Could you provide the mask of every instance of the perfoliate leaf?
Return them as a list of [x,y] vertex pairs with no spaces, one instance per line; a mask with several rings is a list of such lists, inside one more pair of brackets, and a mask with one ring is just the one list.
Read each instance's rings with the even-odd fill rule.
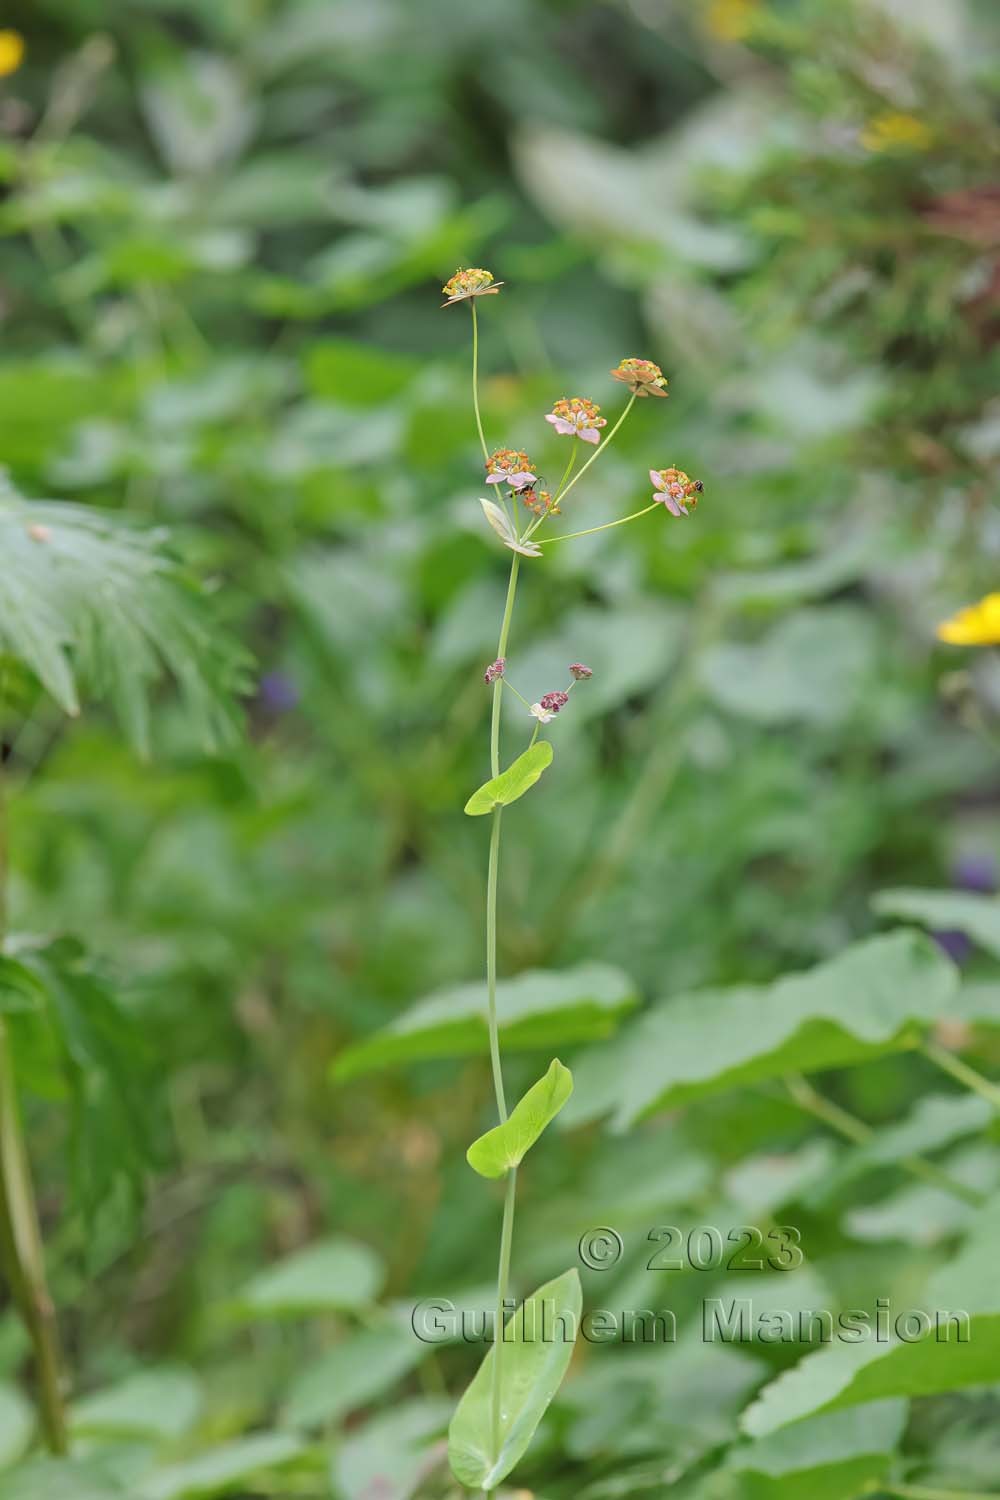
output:
[[551,1063],[545,1075],[527,1091],[511,1112],[507,1120],[484,1134],[471,1144],[467,1152],[467,1159],[475,1171],[485,1178],[502,1177],[510,1168],[518,1166],[527,1152],[567,1101],[573,1089],[572,1073],[557,1059]]
[[481,786],[467,801],[464,811],[472,817],[491,813],[496,807],[507,805],[517,800],[536,783],[553,758],[552,743],[541,739],[523,753],[504,771]]
[[586,1054],[577,1067],[577,1092],[563,1123],[574,1123],[614,1109],[618,1126],[625,1127],[647,1113],[696,1097],[784,1075],[847,1065],[915,1045],[931,1024],[950,1014],[958,993],[957,970],[932,941],[918,932],[900,931],[853,944],[837,957],[806,972],[787,976],[768,986],[698,992],[678,997],[648,1012],[609,1049]]
[[449,1428],[449,1460],[455,1477],[470,1488],[493,1490],[510,1472],[523,1455],[543,1415],[560,1386],[571,1357],[580,1316],[582,1296],[578,1273],[573,1269],[540,1287],[509,1319],[502,1334],[500,1374],[500,1415],[498,1441],[495,1445],[492,1428],[492,1384],[497,1345],[491,1347],[459,1404]]
[[507,546],[517,541],[517,533],[509,517],[497,503],[489,499],[481,497],[480,502],[489,525],[504,542]]
[[[498,983],[496,998],[499,1031],[505,1049],[540,1049],[607,1037],[613,1032],[620,1016],[635,1006],[639,998],[635,986],[622,971],[605,964],[588,963],[563,971],[530,970]],[[442,989],[421,999],[387,1027],[345,1049],[334,1062],[333,1077],[339,1082],[404,1061],[487,1053],[489,1044],[486,985],[479,982]]]

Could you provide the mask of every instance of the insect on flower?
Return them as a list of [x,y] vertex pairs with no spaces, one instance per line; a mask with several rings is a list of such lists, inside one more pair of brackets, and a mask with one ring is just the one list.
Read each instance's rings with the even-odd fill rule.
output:
[[674,516],[689,515],[688,507],[695,509],[698,497],[705,487],[700,480],[692,480],[685,471],[672,467],[658,471],[650,469],[649,476],[655,487],[655,492],[652,497],[654,502],[662,502]]
[[448,300],[441,306],[448,306],[458,302],[484,295],[496,294],[504,283],[495,281],[491,272],[483,268],[458,269],[451,278],[443,285],[442,291]]
[[599,416],[600,406],[584,398],[562,398],[555,402],[551,413],[546,415],[545,420],[553,426],[557,434],[575,436],[595,446],[600,442],[600,429],[607,425],[605,418]]
[[658,365],[651,361],[637,358],[626,358],[621,361],[618,366],[611,371],[612,377],[628,385],[634,395],[643,397],[648,396],[667,397],[667,379]]
[[538,480],[527,454],[523,451],[506,448],[494,450],[486,464],[486,484],[508,484],[513,490],[518,491],[537,484]]

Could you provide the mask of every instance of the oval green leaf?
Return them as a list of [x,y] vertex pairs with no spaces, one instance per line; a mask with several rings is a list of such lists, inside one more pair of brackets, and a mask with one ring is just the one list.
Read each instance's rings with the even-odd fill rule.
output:
[[541,739],[518,757],[507,769],[478,788],[467,801],[464,812],[472,817],[489,813],[499,806],[504,806],[515,801],[533,786],[551,762],[553,755],[551,743]]
[[467,1159],[475,1171],[485,1178],[503,1177],[511,1167],[516,1167],[547,1126],[563,1107],[572,1093],[573,1083],[571,1071],[557,1059],[551,1063],[545,1075],[529,1089],[515,1107],[506,1121],[482,1135],[468,1147]]
[[510,1472],[523,1455],[543,1415],[560,1386],[572,1354],[581,1311],[581,1285],[575,1268],[539,1288],[507,1322],[503,1336],[500,1378],[500,1423],[497,1447],[493,1444],[491,1416],[492,1377],[496,1347],[491,1347],[460,1402],[449,1428],[449,1459],[454,1476],[468,1488],[493,1490]]

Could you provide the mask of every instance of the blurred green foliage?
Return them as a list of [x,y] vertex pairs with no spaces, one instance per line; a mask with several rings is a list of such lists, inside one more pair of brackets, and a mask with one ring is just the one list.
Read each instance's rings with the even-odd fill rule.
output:
[[[440,310],[439,286],[458,264],[487,264],[507,285],[481,308],[487,438],[527,449],[552,480],[566,455],[541,418],[558,396],[584,394],[618,410],[610,368],[626,354],[654,358],[670,376],[671,400],[640,403],[614,449],[566,505],[574,526],[593,526],[645,503],[648,467],[678,464],[706,482],[696,517],[672,524],[660,515],[528,563],[511,654],[520,690],[537,697],[582,658],[595,672],[557,726],[554,767],[508,819],[500,972],[570,971],[511,992],[513,1097],[539,1075],[539,1048],[587,1042],[595,1085],[627,1086],[611,1056],[655,1063],[625,1014],[638,994],[668,1029],[672,998],[730,985],[764,987],[876,931],[872,895],[885,887],[992,890],[999,883],[996,660],[935,645],[935,622],[996,583],[1000,252],[997,14],[989,0],[496,0],[480,7],[448,0],[13,0],[3,20],[27,39],[23,66],[0,81],[1,455],[20,491],[168,526],[176,554],[211,585],[219,618],[259,663],[244,740],[210,756],[189,710],[166,689],[154,701],[144,762],[98,706],[70,725],[29,680],[8,672],[4,716],[13,961],[57,966],[63,1019],[8,999],[54,1287],[71,1368],[74,1457],[56,1465],[33,1448],[29,1358],[12,1312],[0,1324],[0,1494],[13,1500],[160,1500],[221,1493],[393,1500],[448,1490],[440,1434],[482,1351],[414,1346],[405,1324],[417,1297],[488,1302],[499,1208],[465,1164],[467,1144],[491,1124],[489,1070],[457,995],[480,975],[486,836],[461,807],[488,772],[483,667],[494,655],[506,556],[482,524],[465,308]],[[970,1231],[959,1274],[983,1277],[983,1228],[967,1202],[899,1170],[917,1152],[987,1196],[1000,1182],[995,1127],[924,1056],[881,1052],[812,1083],[881,1133],[850,1146],[759,1073],[614,1136],[600,1123],[549,1133],[524,1169],[515,1261],[521,1295],[573,1263],[584,1230],[614,1224],[627,1243],[615,1274],[584,1273],[587,1305],[673,1307],[684,1331],[704,1295],[738,1296],[736,1275],[646,1272],[657,1224],[798,1225],[807,1262],[766,1296],[804,1307],[908,1306]],[[999,1361],[991,1344],[971,1397],[914,1376],[914,1407],[873,1384],[871,1403],[740,1438],[739,1412],[802,1348],[681,1339],[672,1348],[583,1348],[516,1477],[543,1496],[846,1497],[888,1476],[957,1489],[996,1485]],[[964,967],[962,1052],[987,1074],[999,1062],[996,958],[982,916],[950,907],[945,941]],[[406,1057],[390,1024],[432,1040]]]

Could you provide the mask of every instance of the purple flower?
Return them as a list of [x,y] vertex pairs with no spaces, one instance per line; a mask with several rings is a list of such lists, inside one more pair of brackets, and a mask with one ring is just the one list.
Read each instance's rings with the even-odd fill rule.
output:
[[593,674],[592,669],[580,662],[570,663],[568,670],[575,681],[585,680],[591,678]]
[[561,690],[554,690],[543,695],[539,701],[541,708],[547,712],[554,714],[558,713],[568,702],[568,693]]
[[504,658],[499,658],[485,668],[484,677],[485,684],[491,684],[503,677],[506,663]]
[[952,929],[932,931],[931,936],[943,952],[957,965],[961,966],[967,959],[971,951],[971,942],[964,932]]
[[997,869],[995,861],[989,854],[966,853],[955,860],[952,872],[953,884],[961,889],[986,894],[994,892],[997,887]]
[[297,685],[289,675],[281,671],[276,670],[263,674],[259,686],[259,697],[263,706],[272,713],[279,714],[291,711],[297,706],[300,700],[300,693]]

